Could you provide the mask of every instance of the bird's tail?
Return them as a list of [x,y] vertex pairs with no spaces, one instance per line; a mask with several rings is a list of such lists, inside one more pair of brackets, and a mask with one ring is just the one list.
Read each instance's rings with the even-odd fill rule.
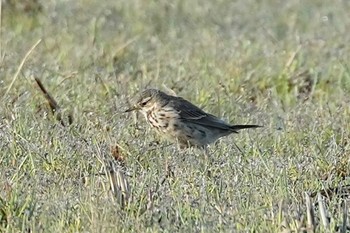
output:
[[242,129],[253,128],[258,128],[263,126],[257,125],[232,125],[230,128],[232,131],[238,133],[238,131]]

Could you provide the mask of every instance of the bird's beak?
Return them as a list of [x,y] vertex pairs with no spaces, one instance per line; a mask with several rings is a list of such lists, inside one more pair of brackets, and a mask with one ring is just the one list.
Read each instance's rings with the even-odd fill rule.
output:
[[123,112],[126,112],[124,113],[134,111],[136,110],[139,110],[139,107],[137,106],[133,106],[131,107]]

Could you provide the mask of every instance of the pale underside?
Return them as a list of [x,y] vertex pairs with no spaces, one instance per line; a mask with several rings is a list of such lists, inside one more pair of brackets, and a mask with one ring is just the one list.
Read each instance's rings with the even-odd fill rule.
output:
[[143,111],[142,112],[149,124],[160,134],[171,140],[179,143],[181,147],[193,146],[202,147],[215,142],[221,137],[228,135],[232,133],[237,133],[235,130],[231,129],[231,126],[220,119],[203,111],[189,102],[177,96],[175,100],[171,100],[165,105],[161,106],[156,102],[151,106]]

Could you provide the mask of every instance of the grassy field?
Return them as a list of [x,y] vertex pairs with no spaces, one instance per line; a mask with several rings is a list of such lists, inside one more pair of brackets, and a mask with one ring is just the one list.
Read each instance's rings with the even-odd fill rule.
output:
[[[1,13],[0,66],[0,232],[301,232],[344,232],[349,225],[350,163],[349,141],[350,119],[350,32],[349,1],[295,0],[286,1],[228,0],[209,1],[191,0],[126,0],[112,1],[83,0],[13,1],[3,1]],[[227,121],[238,124],[261,124],[264,128],[246,131],[225,138],[209,149],[209,158],[203,151],[196,149],[179,151],[177,146],[161,138],[149,128],[140,114],[121,114],[135,94],[148,87],[157,88],[167,92],[172,91]],[[53,115],[46,99],[35,80],[39,80],[60,106],[59,114]],[[306,208],[310,200],[311,210]],[[314,211],[314,217],[307,216]]]

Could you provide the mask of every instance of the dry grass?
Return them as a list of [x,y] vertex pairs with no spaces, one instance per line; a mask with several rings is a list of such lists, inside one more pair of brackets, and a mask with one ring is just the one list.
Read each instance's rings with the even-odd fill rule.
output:
[[[345,232],[349,227],[349,135],[350,111],[349,32],[348,2],[339,0],[329,4],[323,1],[206,1],[140,1],[136,0],[108,1],[33,1],[27,0],[16,6],[16,1],[3,1],[1,14],[0,89],[0,183],[0,232],[309,232]],[[236,123],[255,123],[264,125],[263,129],[245,131],[238,135],[228,137],[209,149],[210,157],[200,150],[179,151],[176,146],[161,139],[147,127],[141,116],[121,113],[136,92],[147,87],[155,87],[166,91],[170,90],[228,121]]]

